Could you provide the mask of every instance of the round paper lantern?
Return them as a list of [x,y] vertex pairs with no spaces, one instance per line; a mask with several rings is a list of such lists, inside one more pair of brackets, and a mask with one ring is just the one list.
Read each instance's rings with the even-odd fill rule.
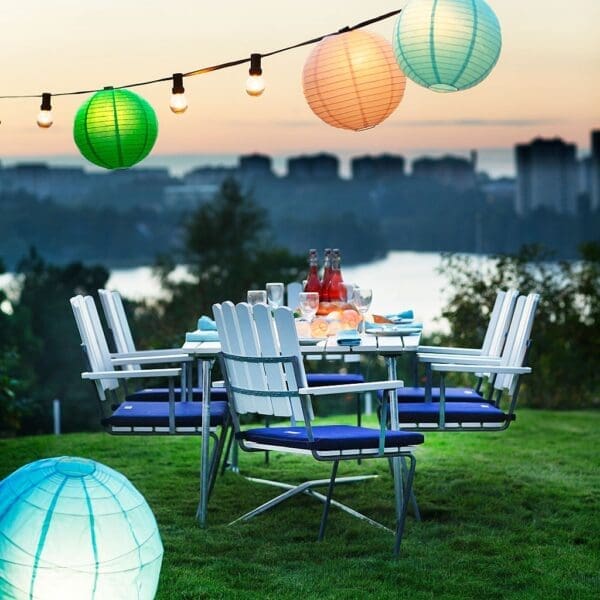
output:
[[305,97],[310,107],[316,115],[328,124],[334,127],[358,131],[374,127],[387,118],[395,109],[403,97],[406,80],[395,59],[391,44],[378,34],[362,30],[356,30],[327,37],[317,44],[306,61],[303,72],[303,88]]
[[155,595],[161,567],[163,548],[154,516],[144,498],[123,475],[97,462],[80,458],[61,457],[40,460],[22,467],[0,483],[0,598],[19,600],[93,599],[98,600],[132,599],[151,600]]
[[107,88],[96,93],[81,106],[76,115],[74,125],[74,140],[80,151],[86,159],[97,165],[108,169],[127,168],[139,162],[149,154],[157,138],[158,124],[155,112],[148,102],[138,95],[128,90]]
[[399,64],[406,76],[422,86],[438,92],[449,92],[467,89],[481,82],[490,72],[498,60],[501,48],[501,32],[498,20],[494,12],[484,0],[411,0],[399,15],[395,28],[393,41],[395,54]]

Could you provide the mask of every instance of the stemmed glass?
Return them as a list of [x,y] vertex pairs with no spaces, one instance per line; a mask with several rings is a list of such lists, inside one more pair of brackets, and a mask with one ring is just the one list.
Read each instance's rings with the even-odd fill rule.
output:
[[247,295],[247,300],[248,304],[252,305],[261,304],[267,304],[267,292],[264,290],[248,290]]
[[353,303],[361,315],[360,332],[364,334],[365,328],[365,313],[369,310],[372,300],[373,293],[371,288],[359,288],[355,287],[353,291]]
[[315,316],[317,312],[319,305],[319,292],[301,292],[299,295],[299,307],[303,317],[308,321],[311,322]]
[[273,310],[283,305],[284,297],[284,283],[266,283],[266,290],[268,302],[269,305]]

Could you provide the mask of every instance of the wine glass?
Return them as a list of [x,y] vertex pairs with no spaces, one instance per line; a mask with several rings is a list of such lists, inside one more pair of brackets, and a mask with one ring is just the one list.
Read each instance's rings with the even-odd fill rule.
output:
[[364,333],[365,329],[365,313],[369,310],[372,300],[373,292],[372,294],[372,289],[356,287],[353,291],[353,303],[354,305],[360,313],[362,318],[360,326],[361,333]]
[[252,305],[261,304],[267,304],[267,292],[264,290],[248,290],[247,295],[247,300],[248,304]]
[[310,322],[315,316],[319,306],[319,292],[301,292],[299,295],[299,307],[303,317]]
[[268,302],[269,305],[273,310],[283,305],[284,295],[284,283],[266,283],[266,290]]

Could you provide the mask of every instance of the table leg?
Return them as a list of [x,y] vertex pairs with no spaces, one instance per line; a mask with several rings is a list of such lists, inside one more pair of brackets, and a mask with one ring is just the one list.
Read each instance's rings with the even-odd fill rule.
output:
[[215,359],[198,359],[198,378],[201,379],[201,385],[203,393],[202,412],[202,437],[201,444],[202,446],[200,464],[200,500],[197,512],[197,517],[201,527],[205,527],[207,518],[207,509],[209,486],[209,465],[210,429],[210,403],[211,375],[212,365]]
[[[391,457],[391,461],[395,492],[400,501],[396,507],[397,515],[397,521],[400,521],[405,500],[404,495],[404,490],[402,472],[401,457]],[[391,390],[389,394],[390,406],[390,425],[392,431],[399,431],[398,416],[398,408],[395,390]],[[388,380],[392,380],[396,379],[397,365],[397,361],[395,356],[386,356],[386,360],[388,372]]]

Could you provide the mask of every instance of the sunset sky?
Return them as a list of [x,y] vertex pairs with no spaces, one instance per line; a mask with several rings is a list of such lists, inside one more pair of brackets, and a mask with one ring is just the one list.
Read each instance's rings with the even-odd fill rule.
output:
[[[600,0],[489,0],[503,27],[503,50],[498,64],[488,79],[472,90],[453,94],[436,94],[409,82],[403,102],[388,120],[371,131],[357,133],[335,130],[314,117],[304,99],[301,86],[302,68],[311,48],[295,50],[264,61],[263,68],[268,87],[262,98],[249,98],[244,91],[247,65],[184,80],[190,107],[183,116],[172,115],[168,107],[170,83],[137,89],[153,104],[159,119],[159,136],[153,154],[234,154],[255,151],[280,154],[325,150],[347,154],[432,148],[501,148],[538,136],[561,136],[587,149],[590,129],[600,126]],[[0,17],[3,64],[1,94],[23,94],[88,89],[150,79],[267,51],[350,25],[405,5],[405,1],[312,0],[199,1],[68,0],[4,2]],[[74,114],[86,95],[54,99],[54,126],[45,131],[35,125],[40,99],[0,100],[0,161],[16,156],[78,155],[71,133]],[[391,40],[394,18],[371,27]]]

